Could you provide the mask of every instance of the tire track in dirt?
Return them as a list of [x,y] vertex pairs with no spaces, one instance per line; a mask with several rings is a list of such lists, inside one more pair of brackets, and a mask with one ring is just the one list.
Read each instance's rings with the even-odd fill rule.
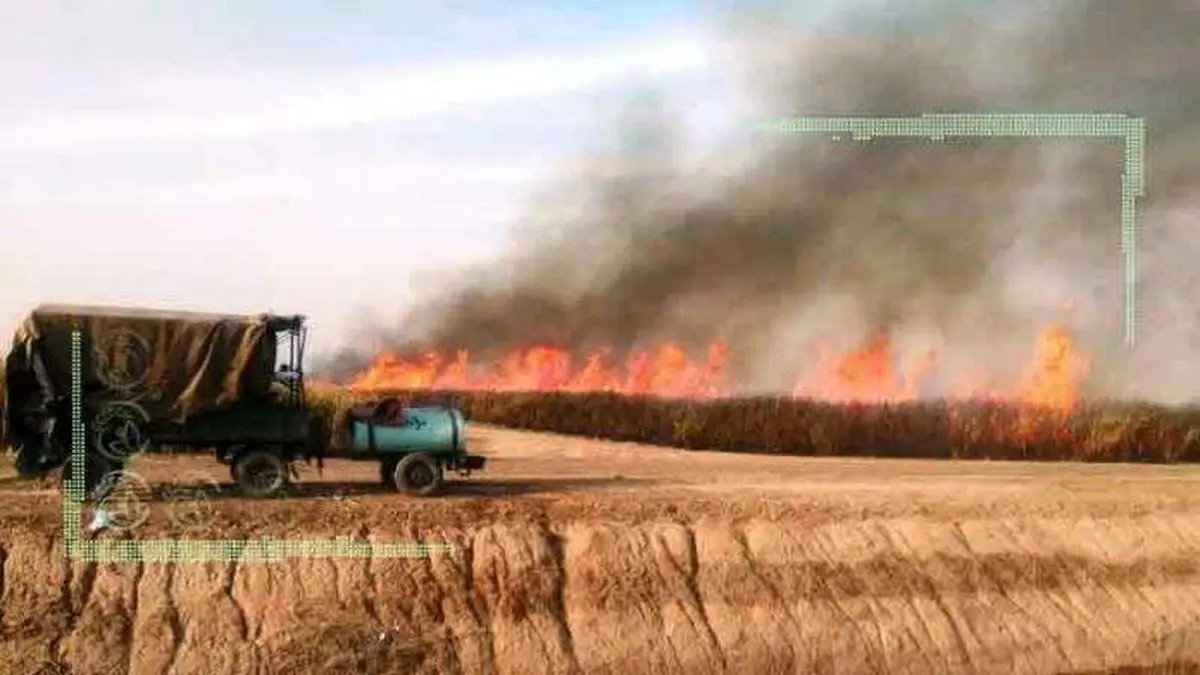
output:
[[[28,673],[48,663],[62,663],[74,674],[354,672],[391,673],[1026,672],[1103,672],[1119,666],[1200,660],[1200,641],[1162,641],[1200,625],[1200,537],[1193,522],[1168,516],[1128,521],[1143,530],[1116,535],[1117,522],[984,520],[954,524],[918,519],[854,521],[801,531],[778,522],[574,522],[556,528],[533,521],[425,534],[458,545],[458,553],[421,560],[330,561],[302,560],[281,564],[99,565],[65,561],[61,545],[34,531],[6,531],[0,657],[5,672]],[[387,539],[416,536],[402,528]],[[1153,540],[1139,555],[1132,548]]]

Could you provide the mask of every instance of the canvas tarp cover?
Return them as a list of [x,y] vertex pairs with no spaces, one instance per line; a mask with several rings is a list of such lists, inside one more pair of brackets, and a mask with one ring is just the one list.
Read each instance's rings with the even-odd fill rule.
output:
[[208,314],[93,307],[48,306],[35,309],[18,329],[6,365],[10,406],[26,392],[12,392],[14,380],[26,383],[26,388],[35,383],[43,390],[42,399],[60,400],[70,395],[72,332],[77,328],[81,334],[82,387],[85,398],[133,400],[154,420],[182,423],[198,414],[228,406],[246,395],[268,395],[275,358],[275,340],[266,317]]

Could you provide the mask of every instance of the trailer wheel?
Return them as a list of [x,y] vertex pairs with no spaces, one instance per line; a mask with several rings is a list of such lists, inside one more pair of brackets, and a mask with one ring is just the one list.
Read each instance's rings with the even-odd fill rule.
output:
[[279,453],[266,449],[252,449],[237,455],[232,464],[232,474],[240,489],[250,497],[268,497],[278,492],[286,485],[288,478],[288,467]]
[[396,459],[386,459],[380,462],[380,478],[384,486],[391,490],[397,490],[395,478],[395,473],[398,462]]
[[397,490],[420,496],[427,496],[433,494],[441,487],[443,479],[443,471],[437,460],[426,453],[415,453],[405,457],[396,464],[392,475],[394,484]]

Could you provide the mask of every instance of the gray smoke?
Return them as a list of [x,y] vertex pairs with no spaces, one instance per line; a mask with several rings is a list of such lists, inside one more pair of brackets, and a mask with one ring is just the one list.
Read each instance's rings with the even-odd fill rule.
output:
[[[583,350],[602,345],[620,350],[667,338],[697,347],[720,335],[731,343],[734,373],[743,383],[769,388],[788,385],[811,354],[811,340],[832,337],[850,346],[868,334],[886,330],[902,348],[945,345],[950,369],[982,364],[994,372],[1012,368],[1026,355],[1038,324],[1064,317],[1098,357],[1095,393],[1175,400],[1192,397],[1197,361],[1189,350],[1196,337],[1196,239],[1200,135],[1200,5],[1193,0],[1007,2],[1004,17],[958,18],[922,30],[886,31],[930,19],[930,10],[896,10],[868,26],[867,15],[850,11],[827,31],[849,37],[815,40],[790,34],[782,14],[738,20],[727,44],[730,58],[763,118],[803,115],[916,115],[933,112],[1123,112],[1145,118],[1149,130],[1141,255],[1141,347],[1132,355],[1123,345],[1120,219],[1121,146],[1115,143],[990,140],[837,142],[780,135],[758,139],[752,160],[716,180],[696,178],[677,161],[679,136],[669,110],[653,107],[620,130],[630,139],[659,138],[649,162],[644,148],[548,190],[531,215],[525,242],[493,267],[458,275],[470,280],[444,286],[410,311],[391,342],[400,351],[433,345],[485,355],[534,343]],[[1078,307],[1065,315],[1059,306],[1068,300]]]

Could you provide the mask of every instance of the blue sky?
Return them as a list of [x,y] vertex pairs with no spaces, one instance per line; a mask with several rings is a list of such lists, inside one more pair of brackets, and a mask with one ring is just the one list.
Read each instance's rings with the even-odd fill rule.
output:
[[[721,66],[720,32],[731,5],[660,0],[637,2],[451,2],[435,3],[286,1],[89,3],[0,1],[0,234],[0,322],[4,342],[21,313],[41,301],[125,303],[233,311],[300,311],[313,315],[317,348],[335,348],[366,310],[384,317],[400,313],[427,273],[494,257],[510,225],[519,221],[527,196],[611,130],[611,116],[637,88],[652,84],[666,90],[698,139],[714,146],[746,122],[741,102]],[[798,29],[840,4],[824,0],[806,4]]]

